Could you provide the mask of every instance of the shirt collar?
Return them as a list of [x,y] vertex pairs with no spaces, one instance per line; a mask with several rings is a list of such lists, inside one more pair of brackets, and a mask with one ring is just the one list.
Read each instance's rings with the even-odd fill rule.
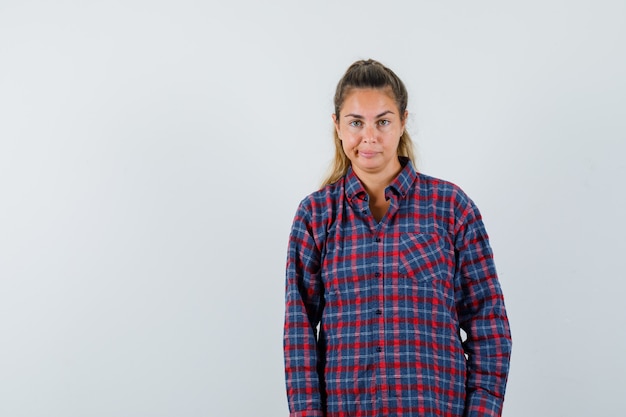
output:
[[389,197],[389,192],[391,191],[395,192],[397,196],[405,197],[416,180],[417,174],[413,166],[411,161],[406,157],[399,157],[400,162],[403,167],[400,172],[387,188],[385,192],[386,197]]
[[[417,178],[417,174],[410,160],[406,157],[401,157],[398,157],[403,168],[386,189],[385,192],[386,197],[389,198],[389,193],[392,192],[404,198]],[[345,190],[346,196],[350,201],[356,197],[362,198],[366,195],[366,191],[350,165],[345,176]]]

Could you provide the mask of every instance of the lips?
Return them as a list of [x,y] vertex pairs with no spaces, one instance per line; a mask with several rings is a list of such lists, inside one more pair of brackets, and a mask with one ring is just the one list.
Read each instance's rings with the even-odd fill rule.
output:
[[378,153],[379,152],[369,150],[363,151],[364,150],[359,150],[358,153],[359,156],[366,158],[371,158],[377,155]]

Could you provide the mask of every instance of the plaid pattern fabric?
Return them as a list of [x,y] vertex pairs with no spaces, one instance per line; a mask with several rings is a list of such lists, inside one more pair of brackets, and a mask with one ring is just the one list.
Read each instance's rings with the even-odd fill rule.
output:
[[[367,193],[351,169],[341,180],[310,195],[301,202],[292,225],[287,258],[284,345],[287,394],[291,417],[320,416],[401,416],[500,417],[508,372],[511,343],[508,321],[488,239],[479,212],[471,200],[455,185],[417,173],[409,161],[403,160],[404,169],[385,191],[391,204],[384,218],[377,223],[369,210]],[[467,340],[461,340],[460,328],[467,332]]]

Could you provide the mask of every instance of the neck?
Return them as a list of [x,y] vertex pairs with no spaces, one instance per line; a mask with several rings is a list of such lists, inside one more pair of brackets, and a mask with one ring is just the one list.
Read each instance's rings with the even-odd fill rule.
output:
[[397,176],[403,168],[399,162],[394,166],[392,170],[387,170],[384,172],[366,172],[353,168],[357,176],[360,180],[369,196],[371,199],[384,200],[384,194],[385,190]]
[[385,190],[397,174],[390,176],[380,176],[364,175],[362,177],[357,173],[369,197],[369,206],[373,216],[377,222],[381,221],[388,209],[390,203],[385,196]]

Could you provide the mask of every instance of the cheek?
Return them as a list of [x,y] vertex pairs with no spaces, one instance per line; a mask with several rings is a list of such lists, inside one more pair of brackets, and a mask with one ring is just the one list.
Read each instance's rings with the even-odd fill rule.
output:
[[348,137],[343,137],[342,141],[341,139],[341,144],[345,154],[349,156],[350,154],[353,150],[355,146],[355,143]]

